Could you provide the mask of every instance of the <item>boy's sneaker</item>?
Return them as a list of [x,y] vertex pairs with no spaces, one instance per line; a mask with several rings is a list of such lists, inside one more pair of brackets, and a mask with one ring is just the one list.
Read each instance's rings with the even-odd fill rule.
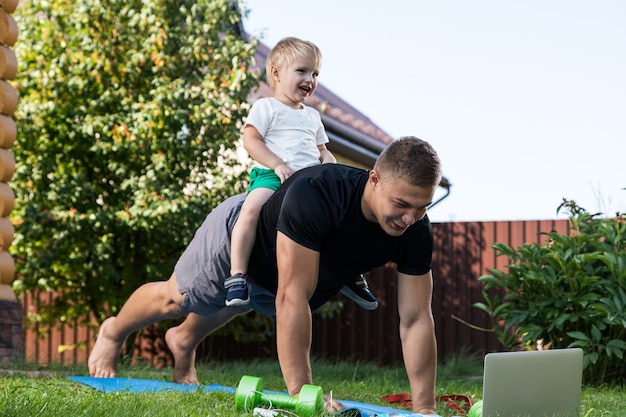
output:
[[249,288],[247,275],[241,273],[237,273],[225,280],[225,286],[227,289],[227,294],[225,304],[227,306],[233,306],[246,305],[250,302],[249,293]]
[[355,302],[361,307],[367,310],[375,310],[378,306],[378,300],[369,290],[365,277],[362,274],[358,279],[343,286],[340,292]]

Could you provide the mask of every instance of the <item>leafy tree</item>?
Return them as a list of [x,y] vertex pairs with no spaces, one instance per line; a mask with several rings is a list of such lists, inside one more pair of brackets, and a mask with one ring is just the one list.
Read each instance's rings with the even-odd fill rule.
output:
[[258,78],[249,70],[256,46],[241,34],[241,12],[227,0],[142,0],[40,1],[25,0],[16,13],[21,38],[16,50],[20,67],[16,85],[21,97],[15,118],[20,134],[13,149],[18,167],[12,182],[17,197],[12,219],[17,228],[12,253],[16,260],[17,278],[12,288],[18,293],[48,291],[55,293],[54,303],[42,303],[30,318],[44,326],[90,316],[100,320],[116,311],[135,288],[146,281],[168,278],[175,262],[208,212],[227,196],[241,191],[241,164],[235,160],[235,147],[240,137],[241,123],[247,111],[246,97]]
[[539,342],[554,348],[581,347],[584,352],[584,376],[587,383],[626,383],[626,367],[624,360],[626,349],[626,220],[623,213],[617,213],[614,218],[600,218],[598,214],[591,214],[574,202],[565,200],[560,207],[570,212],[570,236],[564,236],[555,232],[549,233],[546,244],[525,244],[518,248],[498,243],[493,245],[499,255],[506,255],[510,261],[507,273],[494,269],[479,279],[484,285],[483,297],[486,302],[473,304],[487,313],[495,320],[493,330],[504,345],[512,349],[526,348],[531,349]]

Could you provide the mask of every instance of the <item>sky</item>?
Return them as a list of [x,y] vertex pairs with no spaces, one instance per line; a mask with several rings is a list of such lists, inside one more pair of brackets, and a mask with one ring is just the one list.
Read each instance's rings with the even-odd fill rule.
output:
[[432,144],[441,158],[444,174],[451,184],[450,195],[429,210],[431,222],[568,219],[565,211],[556,212],[563,199],[573,200],[590,212],[609,216],[626,210],[626,34],[626,1],[620,0],[401,0],[318,0],[310,3],[294,0],[245,0],[242,4],[249,11],[243,28],[271,48],[285,36],[294,36],[314,42],[322,50],[323,60],[319,82],[364,114],[392,137],[416,136]]

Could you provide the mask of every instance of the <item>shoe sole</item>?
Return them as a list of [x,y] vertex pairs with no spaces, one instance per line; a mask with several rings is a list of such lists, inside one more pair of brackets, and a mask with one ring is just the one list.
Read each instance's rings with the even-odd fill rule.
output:
[[361,298],[353,291],[349,287],[345,286],[341,289],[341,293],[348,297],[362,308],[369,311],[377,310],[379,304],[377,301],[371,302],[366,301]]
[[248,298],[244,300],[240,299],[235,299],[230,301],[226,300],[225,303],[226,306],[239,306],[248,305],[250,301],[250,299]]

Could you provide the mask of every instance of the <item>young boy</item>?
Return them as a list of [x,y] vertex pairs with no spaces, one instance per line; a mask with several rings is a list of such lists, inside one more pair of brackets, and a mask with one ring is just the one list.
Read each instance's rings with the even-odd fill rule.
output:
[[[280,185],[296,171],[304,168],[326,163],[336,163],[336,159],[326,147],[329,140],[325,132],[319,113],[311,107],[304,105],[304,100],[314,94],[322,60],[321,51],[312,43],[291,36],[280,41],[269,53],[266,64],[267,80],[274,93],[273,97],[259,99],[254,103],[246,120],[243,135],[243,145],[255,162],[250,175],[250,186],[238,219],[232,231],[231,252],[231,277],[224,282],[228,290],[225,305],[245,305],[249,303],[249,284],[247,274],[248,262],[256,236],[256,229],[261,208]],[[364,309],[373,310],[377,308],[378,301],[369,290],[363,275],[340,290]]]

